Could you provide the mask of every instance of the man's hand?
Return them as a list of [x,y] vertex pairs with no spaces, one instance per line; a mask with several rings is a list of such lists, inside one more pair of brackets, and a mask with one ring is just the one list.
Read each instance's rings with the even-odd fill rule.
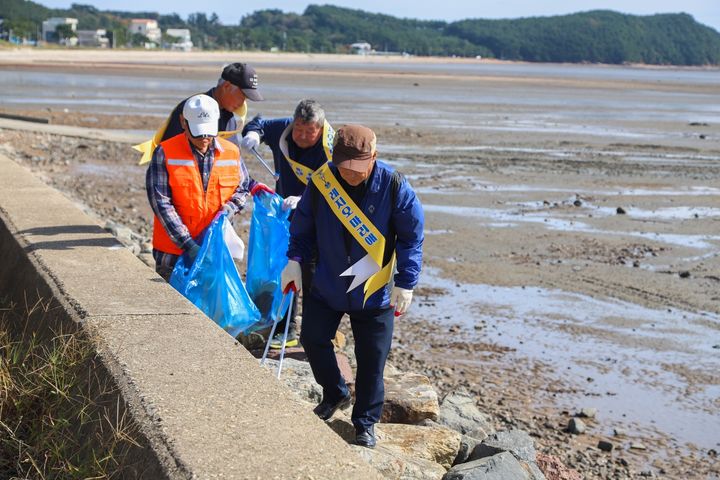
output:
[[228,217],[228,219],[232,218],[234,214],[238,211],[229,204],[227,203],[223,205],[221,212]]
[[301,198],[300,196],[289,196],[284,199],[283,198],[282,206],[282,210],[286,211],[287,210],[295,210]]
[[391,306],[395,306],[395,316],[397,317],[402,315],[406,313],[411,303],[412,299],[413,291],[411,290],[405,289],[398,287],[393,287],[391,294],[390,301]]
[[300,292],[302,288],[302,276],[300,263],[294,260],[289,260],[287,265],[283,270],[281,276],[281,286],[284,293],[289,284],[294,283],[295,288],[297,292]]
[[265,192],[271,194],[275,194],[275,191],[263,183],[257,182],[250,192],[252,196],[254,196],[260,192]]
[[260,137],[258,133],[254,131],[250,131],[241,139],[240,145],[243,150],[249,151],[255,149],[259,146],[260,142]]
[[186,251],[190,259],[194,262],[195,259],[200,250],[200,246],[194,241],[192,241]]

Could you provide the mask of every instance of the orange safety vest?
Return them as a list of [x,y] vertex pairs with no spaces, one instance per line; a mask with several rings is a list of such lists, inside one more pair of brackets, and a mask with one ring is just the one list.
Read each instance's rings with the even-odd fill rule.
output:
[[[198,166],[186,136],[183,132],[161,143],[165,154],[165,163],[168,173],[168,179],[172,195],[172,202],[178,214],[194,239],[210,224],[216,214],[231,197],[242,180],[239,149],[233,143],[218,137],[217,139],[224,151],[216,150],[206,192],[204,189]],[[184,253],[171,239],[155,215],[153,233],[153,248],[163,252],[178,255]]]

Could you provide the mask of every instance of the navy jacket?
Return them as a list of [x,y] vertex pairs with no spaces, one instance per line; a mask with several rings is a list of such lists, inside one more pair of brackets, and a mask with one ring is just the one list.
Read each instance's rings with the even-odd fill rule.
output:
[[[301,196],[306,187],[295,175],[280,149],[280,139],[285,129],[294,122],[292,117],[266,120],[258,116],[247,123],[243,130],[243,136],[252,130],[258,133],[262,142],[269,146],[273,154],[275,171],[280,175],[275,187],[276,192],[284,198],[290,196]],[[291,133],[287,137],[290,158],[299,163],[314,170],[320,167],[327,161],[321,139],[313,147],[305,149],[299,148],[292,139]]]
[[[353,239],[348,253],[343,238],[345,229],[311,180],[296,209],[290,228],[289,258],[299,257],[301,261],[312,258],[313,249],[318,248],[317,265],[310,294],[323,301],[331,308],[338,311],[352,311],[385,308],[389,306],[390,292],[389,287],[381,288],[370,297],[363,308],[364,293],[362,284],[346,294],[353,277],[339,275],[357,261],[366,255],[366,251]],[[411,290],[418,283],[422,260],[424,216],[421,204],[407,180],[402,178],[396,195],[393,194],[393,168],[378,160],[368,180],[367,192],[358,206],[386,238],[385,262],[389,259],[394,245],[397,257],[397,273],[394,278],[396,286]],[[339,178],[337,168],[331,165],[331,172]]]

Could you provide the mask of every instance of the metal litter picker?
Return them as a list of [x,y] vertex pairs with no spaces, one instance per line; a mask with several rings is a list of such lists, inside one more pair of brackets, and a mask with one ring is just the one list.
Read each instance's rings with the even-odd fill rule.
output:
[[[273,321],[273,325],[269,335],[267,343],[261,360],[259,365],[264,365],[269,349],[271,343],[275,333],[277,325],[281,319],[286,306],[287,304],[288,315],[292,314],[291,309],[294,295],[296,291],[295,283],[290,283],[283,292],[283,296]],[[280,378],[284,357],[290,322],[288,318],[286,322],[283,336],[277,375],[278,380]]]
[[276,182],[277,182],[279,178],[279,174],[269,167],[269,165],[264,161],[263,157],[259,154],[255,148],[250,148],[251,152],[253,153],[256,158],[265,168],[273,177]]

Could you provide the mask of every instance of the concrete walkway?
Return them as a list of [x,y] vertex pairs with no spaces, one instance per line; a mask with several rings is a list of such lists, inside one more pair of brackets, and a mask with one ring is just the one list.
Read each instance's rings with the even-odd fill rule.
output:
[[0,118],[0,129],[5,129],[54,134],[80,138],[84,138],[133,144],[137,144],[148,140],[152,134],[142,135],[137,133],[133,133],[114,130],[98,129],[65,125],[44,124],[19,120]]
[[[93,334],[109,371],[167,478],[279,479],[283,478],[344,479],[380,479],[378,472],[362,460],[336,435],[267,370],[260,368],[256,359],[77,208],[60,193],[40,182],[28,171],[5,156],[0,156],[0,259],[13,263],[13,268],[0,268],[0,293],[17,292],[19,278],[35,277],[47,283],[74,320]],[[31,125],[35,131],[43,125]]]

